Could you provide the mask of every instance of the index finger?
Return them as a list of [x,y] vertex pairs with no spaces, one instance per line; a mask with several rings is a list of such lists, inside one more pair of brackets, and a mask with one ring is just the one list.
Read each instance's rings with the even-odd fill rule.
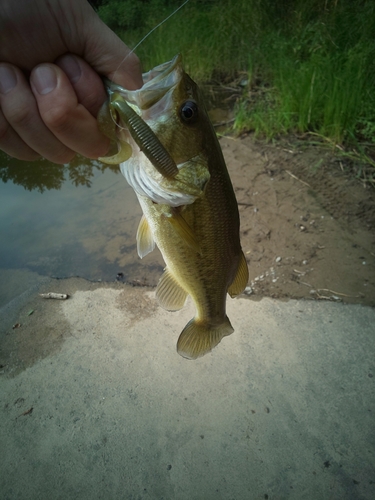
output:
[[[98,16],[90,20],[94,24],[90,24],[82,29],[87,29],[87,35],[85,38],[85,50],[82,56],[98,73],[107,77],[117,83],[130,90],[135,90],[142,87],[143,83],[141,67],[141,63],[135,53],[124,44],[119,37],[104,24]],[[98,36],[91,36],[94,31]]]

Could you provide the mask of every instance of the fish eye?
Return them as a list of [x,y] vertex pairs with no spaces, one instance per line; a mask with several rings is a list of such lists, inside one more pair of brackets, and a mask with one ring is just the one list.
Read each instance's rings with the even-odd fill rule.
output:
[[197,104],[193,101],[188,100],[181,106],[180,111],[180,115],[183,121],[187,123],[194,123],[198,117],[198,108]]

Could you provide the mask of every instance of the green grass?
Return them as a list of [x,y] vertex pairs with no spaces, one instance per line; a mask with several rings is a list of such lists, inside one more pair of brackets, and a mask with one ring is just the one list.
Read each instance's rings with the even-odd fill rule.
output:
[[[240,68],[246,69],[249,56],[249,43],[251,36],[259,30],[259,22],[257,10],[251,8],[252,3],[258,4],[258,1],[244,0],[221,0],[209,1],[191,0],[170,19],[151,34],[136,50],[145,70],[172,58],[178,52],[182,54],[186,68],[193,77],[201,81],[209,79],[216,72],[227,75],[234,75]],[[137,2],[142,12],[141,17],[143,22],[132,29],[126,26],[122,16],[118,16],[119,22],[115,22],[115,17],[121,9],[121,4],[125,13],[128,4],[135,4],[131,1],[110,0],[101,6],[98,11],[104,21],[122,37],[129,47],[134,47],[140,39],[162,21],[176,8],[184,1],[152,0],[148,2]]]
[[[226,81],[245,71],[248,75],[248,83],[236,105],[235,129],[239,132],[250,129],[269,138],[288,132],[316,132],[339,144],[355,145],[362,140],[375,143],[375,3],[371,0],[290,0],[286,2],[270,0],[192,0],[150,35],[136,50],[145,70],[170,59],[178,52],[182,53],[186,71],[199,83],[212,79]],[[182,0],[151,0],[137,1],[103,0],[99,12],[105,22],[118,32],[127,44],[134,47],[139,40],[181,4]]]
[[[318,52],[312,53],[307,60],[301,61],[292,56],[293,52],[288,45],[289,51],[283,48],[283,44],[278,44],[270,54],[268,60],[272,67],[272,74],[271,78],[273,89],[269,99],[270,105],[266,103],[256,103],[255,107],[247,106],[250,125],[254,115],[261,113],[263,117],[264,127],[261,126],[258,117],[255,129],[258,133],[264,132],[267,136],[287,131],[294,131],[302,133],[308,131],[316,131],[340,143],[352,140],[355,135],[367,101],[374,112],[374,102],[369,101],[366,95],[370,90],[366,84],[366,65],[369,59],[358,47],[341,54],[323,54]],[[246,94],[241,105],[246,108]],[[247,128],[246,120],[240,126]]]

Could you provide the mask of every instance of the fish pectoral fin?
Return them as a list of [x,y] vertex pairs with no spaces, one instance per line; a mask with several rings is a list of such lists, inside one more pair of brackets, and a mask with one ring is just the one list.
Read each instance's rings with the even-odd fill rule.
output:
[[166,214],[167,219],[170,223],[175,231],[186,244],[194,250],[199,253],[201,253],[201,249],[198,241],[193,231],[189,225],[178,210],[172,208],[171,214]]
[[183,357],[190,359],[196,359],[210,352],[222,339],[224,337],[231,334],[234,330],[227,316],[223,323],[219,325],[210,325],[209,322],[193,319],[189,322],[181,333],[177,343],[177,352]]
[[118,139],[117,140],[118,151],[115,155],[107,157],[99,157],[98,160],[105,164],[116,165],[126,161],[132,156],[132,148],[128,142]]
[[229,295],[233,298],[243,292],[247,284],[249,276],[248,268],[246,258],[241,250],[241,255],[235,278],[229,287],[228,290]]
[[138,228],[136,237],[137,243],[137,251],[140,258],[142,258],[155,249],[155,243],[151,229],[145,216],[143,215],[140,221]]
[[165,309],[171,311],[175,311],[181,309],[184,305],[186,301],[188,293],[180,286],[170,271],[166,268],[158,283],[156,291],[156,297],[160,305]]

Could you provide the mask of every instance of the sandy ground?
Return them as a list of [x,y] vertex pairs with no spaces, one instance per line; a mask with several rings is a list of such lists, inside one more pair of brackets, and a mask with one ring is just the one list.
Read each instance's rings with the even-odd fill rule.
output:
[[[164,312],[155,304],[153,287],[134,287],[121,283],[93,283],[75,278],[56,280],[20,272],[24,291],[1,309],[1,379],[0,424],[1,428],[0,497],[6,499],[162,499],[166,500],[319,499],[371,499],[375,498],[374,381],[375,286],[374,271],[374,215],[373,194],[341,173],[340,165],[323,151],[299,153],[298,147],[261,147],[250,138],[239,140],[225,138],[221,141],[240,205],[242,227],[241,238],[250,269],[250,295],[228,301],[228,314],[235,329],[212,353],[196,361],[187,361],[176,354],[175,346],[180,331],[195,312],[192,303],[177,313]],[[69,293],[67,301],[42,300],[38,294],[49,291]]]

